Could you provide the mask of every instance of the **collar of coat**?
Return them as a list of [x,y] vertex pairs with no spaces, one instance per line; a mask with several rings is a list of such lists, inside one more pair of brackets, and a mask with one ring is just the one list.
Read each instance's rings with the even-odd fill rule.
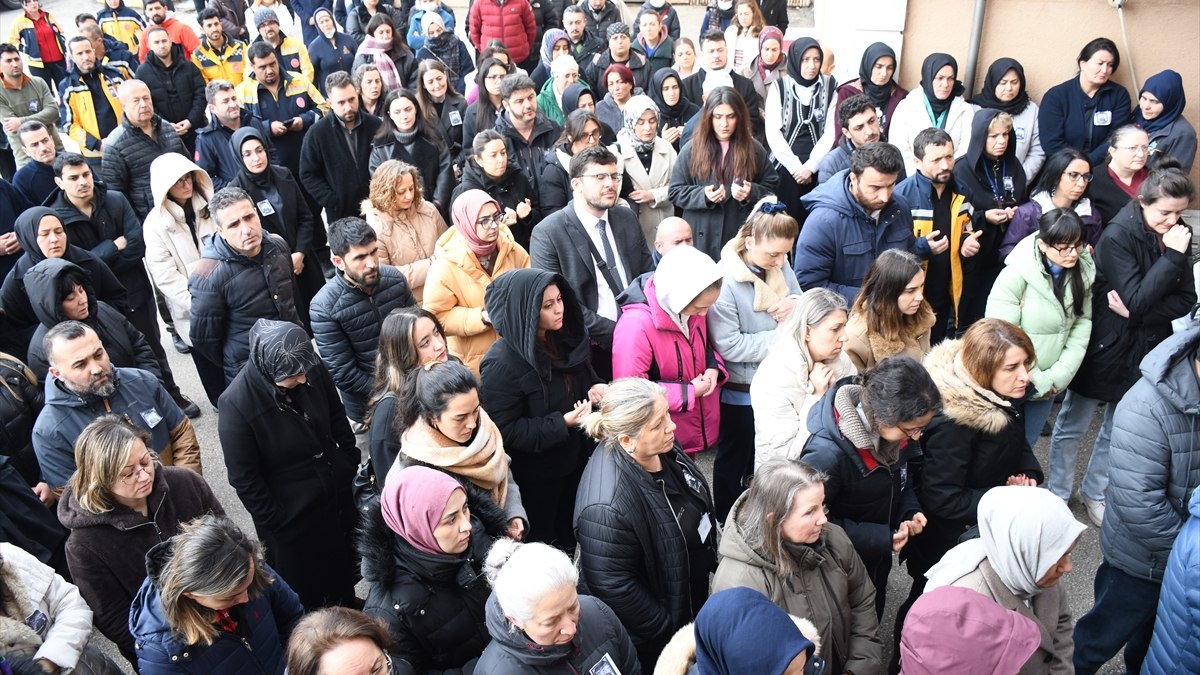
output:
[[719,264],[726,276],[734,281],[751,283],[754,290],[754,298],[753,311],[764,312],[779,300],[790,294],[782,268],[766,269],[766,280],[761,279],[750,270],[748,265],[736,251],[745,238],[739,233],[722,248]]
[[961,356],[963,345],[963,340],[947,340],[934,347],[926,358],[925,365],[943,398],[943,414],[962,426],[989,434],[996,434],[1012,422],[1012,403],[974,380],[962,364]]

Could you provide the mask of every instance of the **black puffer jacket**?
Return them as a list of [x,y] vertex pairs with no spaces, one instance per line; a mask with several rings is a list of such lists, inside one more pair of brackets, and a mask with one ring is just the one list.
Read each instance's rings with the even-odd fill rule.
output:
[[[151,301],[152,289],[144,263],[145,244],[142,232],[142,219],[119,190],[98,183],[95,187],[92,212],[89,217],[74,206],[60,189],[54,193],[51,204],[63,224],[71,244],[88,250],[105,263],[128,292],[127,302],[130,308],[144,307]],[[123,235],[126,239],[126,248],[118,250],[114,241]],[[147,196],[149,193],[149,169],[147,163],[146,174]]]
[[[546,647],[534,644],[519,631],[512,629],[496,598],[493,594],[487,601],[487,625],[493,639],[481,657],[475,672],[488,675],[556,675],[570,673],[601,673],[618,672],[624,675],[640,675],[644,672],[639,664],[634,646],[628,633],[612,610],[596,597],[579,595],[580,613],[576,636],[569,644]],[[602,666],[607,657],[618,670],[614,671]]]
[[531,234],[534,226],[541,220],[539,208],[540,198],[518,165],[510,159],[505,175],[497,181],[487,176],[475,160],[464,161],[462,180],[452,195],[454,200],[466,190],[479,189],[486,192],[506,209],[516,209],[519,204],[528,198],[533,209],[526,218],[518,220],[510,229],[516,242],[528,252]]
[[[0,455],[7,457],[11,467],[18,471],[23,481],[31,488],[41,480],[39,467],[32,443],[32,431],[34,423],[42,408],[44,394],[42,388],[37,385],[36,378],[23,362],[11,355],[0,353],[0,426]],[[10,533],[0,524],[0,536],[7,540]]]
[[376,139],[372,147],[369,163],[370,173],[373,175],[377,167],[385,161],[394,159],[416,166],[421,174],[423,199],[433,202],[438,210],[443,213],[449,213],[450,199],[455,183],[450,151],[447,147],[440,147],[429,139],[421,137],[415,138],[411,144],[406,145],[394,137],[390,139]]
[[175,43],[172,47],[172,66],[165,66],[160,58],[153,52],[148,52],[145,62],[137,69],[136,76],[149,86],[155,111],[167,121],[176,123],[187,119],[191,124],[191,130],[185,134],[184,142],[189,148],[194,147],[195,132],[207,124],[205,87],[206,83],[203,73],[191,60],[185,57],[181,45]]
[[105,141],[102,154],[103,170],[103,180],[109,189],[125,195],[136,213],[139,229],[142,221],[155,206],[150,183],[150,166],[154,159],[163,154],[173,152],[188,156],[192,155],[169,122],[156,114],[153,120],[156,136],[152,138],[133,125],[122,115],[120,124]]
[[[1168,248],[1160,254],[1155,235],[1148,230],[1143,221],[1140,202],[1133,200],[1127,204],[1105,228],[1095,249],[1096,276],[1093,289],[1093,318],[1091,339],[1081,367],[1068,388],[1087,397],[1116,403],[1137,380],[1142,359],[1161,342],[1172,335],[1171,321],[1187,313],[1197,299],[1191,256]],[[1129,311],[1128,320],[1117,315],[1108,307],[1107,295],[1110,290],[1116,290]]]
[[[577,495],[574,520],[580,553],[580,588],[608,604],[634,640],[643,663],[652,663],[672,635],[694,619],[701,605],[691,597],[690,580],[693,572],[685,539],[661,484],[647,471],[632,461],[621,449],[603,446],[596,448],[584,472]],[[696,465],[677,446],[662,458],[663,463],[674,462],[703,488],[699,493],[712,514],[711,491]]]
[[369,587],[364,609],[366,613],[386,622],[396,646],[395,654],[407,661],[418,673],[430,675],[450,675],[470,671],[490,639],[485,622],[485,604],[490,592],[480,566],[491,538],[486,536],[477,520],[470,550],[461,556],[432,555],[419,551],[388,528],[379,509],[375,508],[367,514],[358,538],[358,549],[363,561],[363,576]]
[[[162,373],[159,364],[144,337],[125,317],[120,311],[97,299],[91,282],[82,284],[88,297],[89,317],[83,321],[97,332],[113,366],[145,369],[161,379]],[[68,319],[62,312],[58,286],[62,277],[72,272],[83,273],[82,268],[64,259],[47,259],[34,266],[25,276],[25,287],[36,315],[41,323],[30,343],[27,362],[40,381],[45,379],[48,367],[48,360],[42,344],[43,338],[50,328]]]
[[235,251],[219,236],[212,236],[204,246],[201,258],[189,278],[188,287],[192,296],[191,317],[191,337],[194,349],[214,363],[223,364],[227,383],[235,378],[249,356],[249,332],[254,323],[261,318],[289,321],[302,325],[294,303],[294,276],[286,242],[276,235],[263,232],[262,251],[256,258],[249,258]]
[[416,301],[403,274],[397,268],[382,264],[378,269],[380,281],[370,295],[348,282],[341,270],[315,295],[310,308],[310,317],[316,342],[323,360],[342,395],[349,417],[362,420],[374,380],[376,354],[382,321],[393,309],[414,306]]
[[[487,288],[485,300],[492,322],[501,338],[492,345],[481,364],[481,396],[484,407],[500,429],[512,462],[513,473],[518,483],[559,479],[575,474],[587,460],[593,445],[587,441],[580,428],[567,426],[562,416],[572,411],[575,402],[587,398],[590,387],[599,381],[590,364],[590,344],[581,309],[573,291],[562,276],[542,270],[515,270],[498,278]],[[544,291],[554,283],[563,295],[563,327],[554,334],[557,355],[551,358],[536,336]]]

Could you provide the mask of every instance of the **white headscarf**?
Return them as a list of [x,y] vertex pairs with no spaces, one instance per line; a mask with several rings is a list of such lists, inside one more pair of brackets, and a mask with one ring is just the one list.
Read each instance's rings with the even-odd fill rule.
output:
[[706,254],[691,246],[677,246],[662,256],[654,275],[655,294],[659,305],[680,328],[684,335],[689,335],[687,317],[682,316],[682,311],[710,286],[723,278],[723,272],[716,263]]
[[993,488],[984,494],[977,508],[980,538],[961,543],[950,551],[925,574],[929,580],[925,592],[949,585],[975,570],[985,557],[1007,587],[1017,596],[1028,599],[1043,591],[1036,585],[1074,544],[1086,526],[1076,520],[1063,500],[1045,489],[1025,486],[1002,486]]

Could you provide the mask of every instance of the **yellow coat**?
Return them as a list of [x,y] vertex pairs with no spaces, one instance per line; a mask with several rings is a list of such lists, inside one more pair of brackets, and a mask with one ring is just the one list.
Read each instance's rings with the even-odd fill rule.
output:
[[501,227],[493,272],[490,277],[480,266],[475,255],[455,228],[450,228],[438,240],[433,262],[425,282],[423,306],[437,317],[445,329],[449,350],[478,376],[480,362],[498,335],[491,325],[484,323],[482,316],[486,289],[493,279],[508,271],[530,267],[530,256],[513,238],[507,227]]

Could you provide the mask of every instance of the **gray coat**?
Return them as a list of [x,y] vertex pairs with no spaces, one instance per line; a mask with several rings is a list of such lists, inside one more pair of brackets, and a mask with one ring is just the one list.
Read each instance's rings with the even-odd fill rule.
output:
[[1106,562],[1132,576],[1161,583],[1174,540],[1187,518],[1190,492],[1200,485],[1200,395],[1195,362],[1200,344],[1200,324],[1189,329],[1171,336],[1149,353],[1141,362],[1142,377],[1125,395],[1116,408],[1111,441],[1111,465],[1106,512],[1099,539]]

